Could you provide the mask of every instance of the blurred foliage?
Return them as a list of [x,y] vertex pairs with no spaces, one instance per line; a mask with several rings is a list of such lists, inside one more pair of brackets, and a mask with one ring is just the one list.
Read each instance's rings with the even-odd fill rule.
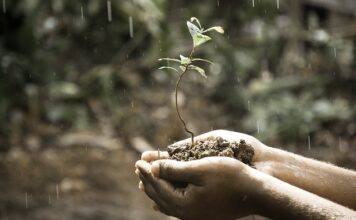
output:
[[[197,56],[214,58],[216,64],[206,73],[212,75],[203,90],[207,94],[203,99],[208,99],[215,105],[221,105],[225,108],[224,116],[233,119],[222,127],[251,133],[265,139],[269,138],[287,142],[296,142],[322,129],[330,129],[337,135],[352,137],[356,134],[354,95],[356,56],[356,38],[351,33],[345,37],[335,37],[317,11],[303,14],[300,18],[304,28],[298,31],[299,48],[290,46],[296,36],[290,27],[297,27],[290,13],[288,1],[281,1],[278,9],[275,1],[256,1],[253,8],[251,1],[233,1],[223,0],[203,2],[195,1],[136,0],[130,1],[111,1],[112,21],[108,20],[107,1],[87,0],[75,1],[15,0],[7,1],[6,12],[1,14],[0,44],[0,147],[6,146],[12,129],[11,122],[18,111],[26,117],[35,117],[30,123],[47,123],[64,128],[86,128],[94,126],[107,116],[119,135],[123,135],[134,132],[145,133],[148,137],[155,131],[149,128],[161,125],[152,119],[145,108],[154,109],[162,105],[169,105],[167,101],[160,101],[160,95],[149,97],[146,91],[163,87],[167,95],[174,76],[167,76],[156,70],[157,58],[173,56],[182,51],[188,51],[190,46],[184,21],[193,16],[198,17],[205,24],[212,26],[219,24],[227,31],[224,36],[214,35],[215,42],[197,52]],[[130,16],[133,21],[133,37],[130,36]],[[332,124],[341,124],[335,131]],[[211,128],[199,128],[202,132]],[[349,21],[356,18],[346,16]],[[143,107],[141,111],[134,110]]]

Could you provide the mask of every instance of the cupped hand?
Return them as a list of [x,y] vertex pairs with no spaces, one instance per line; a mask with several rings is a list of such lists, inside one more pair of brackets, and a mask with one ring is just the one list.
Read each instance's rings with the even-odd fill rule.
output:
[[[195,137],[195,140],[204,140],[213,137],[220,137],[230,142],[240,142],[241,139],[245,140],[247,144],[249,144],[253,147],[254,151],[254,155],[252,159],[252,165],[257,165],[265,161],[264,159],[264,155],[268,147],[254,137],[243,133],[236,132],[225,130],[214,130]],[[170,157],[166,151],[162,151],[158,153],[158,151],[147,151],[142,154],[141,159],[150,162],[160,159],[167,159]],[[183,145],[190,142],[192,140],[189,138],[184,140],[174,143],[175,146]]]
[[[235,219],[238,217],[245,216],[254,212],[253,200],[257,190],[261,188],[259,181],[257,181],[253,174],[256,170],[234,159],[225,157],[208,157],[198,160],[185,162],[170,160],[158,160],[150,163],[142,159],[136,163],[137,173],[141,181],[140,186],[145,192],[158,206],[160,211],[168,215],[174,216],[183,219]],[[183,182],[187,184],[185,187],[177,187],[176,182]],[[148,160],[155,157],[146,155],[142,156]],[[162,157],[167,156],[164,152]]]

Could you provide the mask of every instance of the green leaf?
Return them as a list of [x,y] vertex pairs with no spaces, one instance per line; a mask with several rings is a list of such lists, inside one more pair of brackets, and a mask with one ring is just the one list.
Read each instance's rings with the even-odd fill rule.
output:
[[193,41],[194,47],[196,47],[205,43],[210,40],[212,39],[210,37],[199,33],[200,34],[198,34],[193,37]]
[[190,33],[193,38],[198,34],[201,34],[202,31],[197,26],[192,23],[188,21],[187,22],[187,26]]
[[160,61],[171,61],[181,63],[181,61],[177,59],[171,58],[161,58],[157,60]]
[[189,69],[197,71],[202,77],[207,78],[207,75],[205,74],[205,70],[199,67],[193,65],[189,65],[188,67]]
[[159,70],[168,69],[173,70],[179,73],[180,72],[176,69],[172,67],[163,66],[163,67],[158,68]]
[[216,27],[212,27],[208,29],[203,31],[202,33],[205,33],[213,30],[221,34],[224,34],[224,29],[220,26],[214,26]]
[[194,22],[194,21],[198,24],[200,29],[202,29],[201,25],[199,21],[196,17],[191,17],[190,20],[190,22]]
[[192,23],[188,21],[187,24],[189,31],[193,39],[193,43],[194,47],[196,47],[210,40],[212,39],[208,36],[202,34],[202,30],[197,27],[197,26]]
[[187,65],[191,64],[192,61],[191,60],[189,57],[186,57],[182,55],[180,55],[180,61],[181,65]]
[[179,67],[183,72],[186,71],[186,66],[179,66]]
[[197,58],[192,59],[193,63],[195,61],[200,61],[209,63],[213,65],[214,63],[212,61],[205,59]]

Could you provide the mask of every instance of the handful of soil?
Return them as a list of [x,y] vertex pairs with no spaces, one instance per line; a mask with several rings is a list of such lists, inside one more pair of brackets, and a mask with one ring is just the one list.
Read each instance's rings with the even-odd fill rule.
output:
[[251,162],[254,155],[254,151],[253,147],[245,142],[242,138],[239,143],[237,142],[230,142],[220,137],[211,137],[205,140],[199,140],[192,147],[190,142],[183,145],[172,145],[168,146],[168,151],[170,158],[175,160],[182,161],[188,161],[200,159],[205,157],[220,156],[229,157],[237,159],[246,164],[251,165]]

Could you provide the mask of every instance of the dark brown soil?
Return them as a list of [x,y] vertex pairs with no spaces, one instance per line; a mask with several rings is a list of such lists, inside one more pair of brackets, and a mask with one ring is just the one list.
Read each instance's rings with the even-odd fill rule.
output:
[[242,138],[239,143],[237,142],[230,142],[220,137],[212,137],[205,140],[200,140],[195,143],[193,147],[192,147],[190,142],[182,145],[172,145],[168,147],[168,152],[170,156],[170,159],[181,161],[187,161],[200,159],[206,157],[217,156],[221,156],[234,158],[239,160],[246,164],[251,165],[251,162],[254,155],[254,150],[251,145],[247,144]]

